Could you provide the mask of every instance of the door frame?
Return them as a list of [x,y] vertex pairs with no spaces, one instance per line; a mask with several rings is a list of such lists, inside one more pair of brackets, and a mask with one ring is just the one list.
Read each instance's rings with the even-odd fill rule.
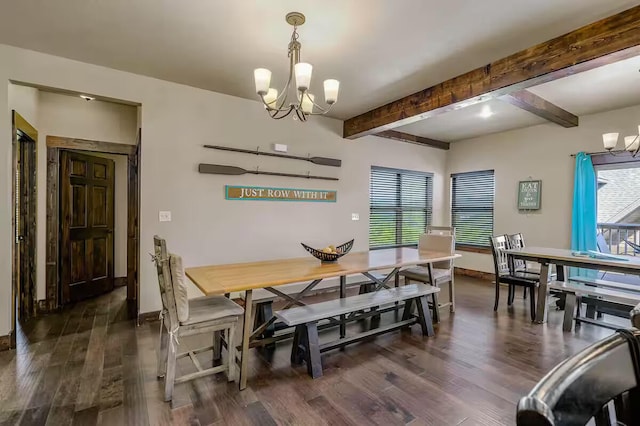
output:
[[140,199],[139,195],[140,181],[140,154],[141,134],[139,131],[136,145],[54,136],[47,135],[46,140],[47,151],[46,206],[46,310],[51,311],[61,307],[60,287],[59,232],[59,178],[60,150],[72,150],[113,154],[126,155],[128,164],[127,200],[127,307],[129,319],[138,319],[139,311],[139,266],[140,256],[139,235]]
[[[11,321],[10,340],[9,344],[11,348],[16,348],[17,308],[16,301],[20,294],[18,275],[18,269],[16,251],[16,206],[17,200],[16,196],[15,177],[17,172],[18,162],[18,130],[31,138],[34,144],[35,154],[35,160],[34,169],[36,186],[37,184],[38,131],[30,124],[16,111],[12,109],[12,192],[11,196],[12,202],[12,232],[11,237],[13,241],[12,248],[12,285],[11,308]],[[37,256],[34,255],[32,277],[37,277]],[[37,220],[37,189],[32,201],[34,203]],[[32,294],[33,300],[33,306],[36,306],[35,290]],[[37,245],[37,236],[34,242]],[[37,235],[37,231],[33,235]]]

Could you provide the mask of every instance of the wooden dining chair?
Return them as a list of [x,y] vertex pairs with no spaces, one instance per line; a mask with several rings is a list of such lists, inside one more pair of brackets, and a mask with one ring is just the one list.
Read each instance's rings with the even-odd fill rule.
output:
[[511,306],[514,300],[515,288],[519,286],[527,288],[531,290],[530,302],[531,316],[532,321],[535,320],[535,313],[536,309],[535,300],[535,290],[539,284],[540,277],[535,277],[529,274],[514,271],[511,269],[510,258],[505,251],[508,247],[507,236],[503,235],[489,237],[490,241],[493,258],[495,274],[495,294],[494,311],[497,311],[499,303],[500,287],[500,283],[508,284],[508,305]]
[[[516,259],[510,256],[511,266],[511,270],[517,272],[521,272],[527,275],[531,275],[531,279],[538,279],[540,275],[540,269],[530,265],[523,259]],[[523,237],[522,233],[516,233],[514,234],[507,234],[507,247],[510,249],[519,249],[525,247],[524,237]],[[523,298],[527,299],[527,287],[523,287]]]
[[[156,265],[162,305],[160,331],[160,342],[157,357],[159,378],[164,377],[165,401],[172,400],[174,384],[179,383],[222,372],[226,372],[229,381],[235,380],[236,372],[236,344],[234,340],[236,327],[239,317],[244,314],[243,308],[224,296],[210,296],[188,300],[186,289],[186,280],[180,256],[167,253],[165,240],[154,235],[154,244],[155,254],[152,258]],[[198,334],[212,334],[213,345],[177,354],[181,338]],[[203,368],[196,356],[203,352],[212,351],[214,364],[221,359],[221,349],[223,345],[227,348],[227,361],[218,366]],[[188,356],[196,368],[196,372],[176,377],[176,360]],[[224,343],[221,339],[224,332]]]
[[[445,284],[449,283],[449,302],[441,304],[433,309],[434,322],[439,320],[439,314],[438,309],[448,306],[451,313],[455,312],[455,284],[453,266],[453,260],[445,260],[447,261],[435,262],[430,266],[434,276],[432,278],[429,271],[429,265],[420,265],[400,271],[399,275],[404,277],[406,285],[413,281],[421,282],[439,287]],[[430,250],[450,254],[455,254],[455,239],[454,235],[445,235],[434,233],[426,233],[420,236],[418,246],[418,250]]]

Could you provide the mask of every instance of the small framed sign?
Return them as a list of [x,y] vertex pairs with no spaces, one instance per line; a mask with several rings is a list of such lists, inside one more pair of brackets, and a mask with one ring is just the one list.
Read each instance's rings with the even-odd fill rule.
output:
[[528,180],[526,181],[520,181],[518,187],[518,210],[536,210],[540,209],[541,199],[541,180]]

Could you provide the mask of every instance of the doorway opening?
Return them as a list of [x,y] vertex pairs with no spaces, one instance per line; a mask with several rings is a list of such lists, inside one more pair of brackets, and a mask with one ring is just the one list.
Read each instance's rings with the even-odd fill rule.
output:
[[140,133],[138,133],[137,144],[133,145],[53,136],[47,136],[47,238],[46,297],[51,309],[109,291],[114,287],[114,161],[102,154],[126,157],[126,277],[128,318],[137,319],[139,308],[139,287],[138,280],[139,258],[139,173]]
[[14,242],[12,265],[12,297],[10,347],[16,347],[16,336],[19,325],[26,322],[36,314],[36,263],[37,221],[37,132],[15,109],[12,113],[13,139],[12,149],[13,153],[13,189],[12,193],[13,203],[13,230],[12,234]]

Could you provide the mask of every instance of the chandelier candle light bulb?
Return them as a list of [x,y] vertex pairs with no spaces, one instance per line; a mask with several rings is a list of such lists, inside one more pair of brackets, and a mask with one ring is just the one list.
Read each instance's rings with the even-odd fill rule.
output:
[[272,73],[268,69],[262,68],[256,68],[254,72],[255,85],[257,94],[263,96],[267,94],[269,90],[270,82]]
[[338,94],[339,90],[339,81],[334,79],[328,79],[324,81],[325,102],[330,105],[331,105],[337,101]]
[[[289,67],[289,74],[286,86],[280,91],[270,87],[271,79],[271,71],[264,68],[258,68],[254,70],[254,77],[256,90],[271,118],[281,119],[293,113],[293,118],[304,122],[309,115],[327,114],[337,101],[340,83],[334,79],[328,79],[324,81],[325,102],[329,106],[324,108],[314,103],[314,96],[309,93],[313,68],[311,64],[304,62],[300,60],[301,44],[298,40],[297,28],[305,23],[306,17],[300,12],[291,12],[286,15],[286,22],[294,27],[288,47]],[[288,99],[296,101],[288,103]],[[290,86],[295,83],[295,87]]]
[[309,114],[313,112],[314,100],[314,95],[310,93],[306,92],[303,96],[301,103],[301,107],[304,113],[305,113]]
[[640,146],[640,139],[638,135],[633,135],[631,136],[627,136],[624,138],[625,144],[625,149],[628,151],[632,152],[637,151]]
[[312,65],[308,63],[301,63],[303,62],[295,64],[295,74],[297,89],[301,91],[305,91],[309,89],[311,80],[312,72]]
[[607,150],[611,150],[615,148],[617,144],[619,133],[607,133],[602,135],[603,139],[604,148]]

